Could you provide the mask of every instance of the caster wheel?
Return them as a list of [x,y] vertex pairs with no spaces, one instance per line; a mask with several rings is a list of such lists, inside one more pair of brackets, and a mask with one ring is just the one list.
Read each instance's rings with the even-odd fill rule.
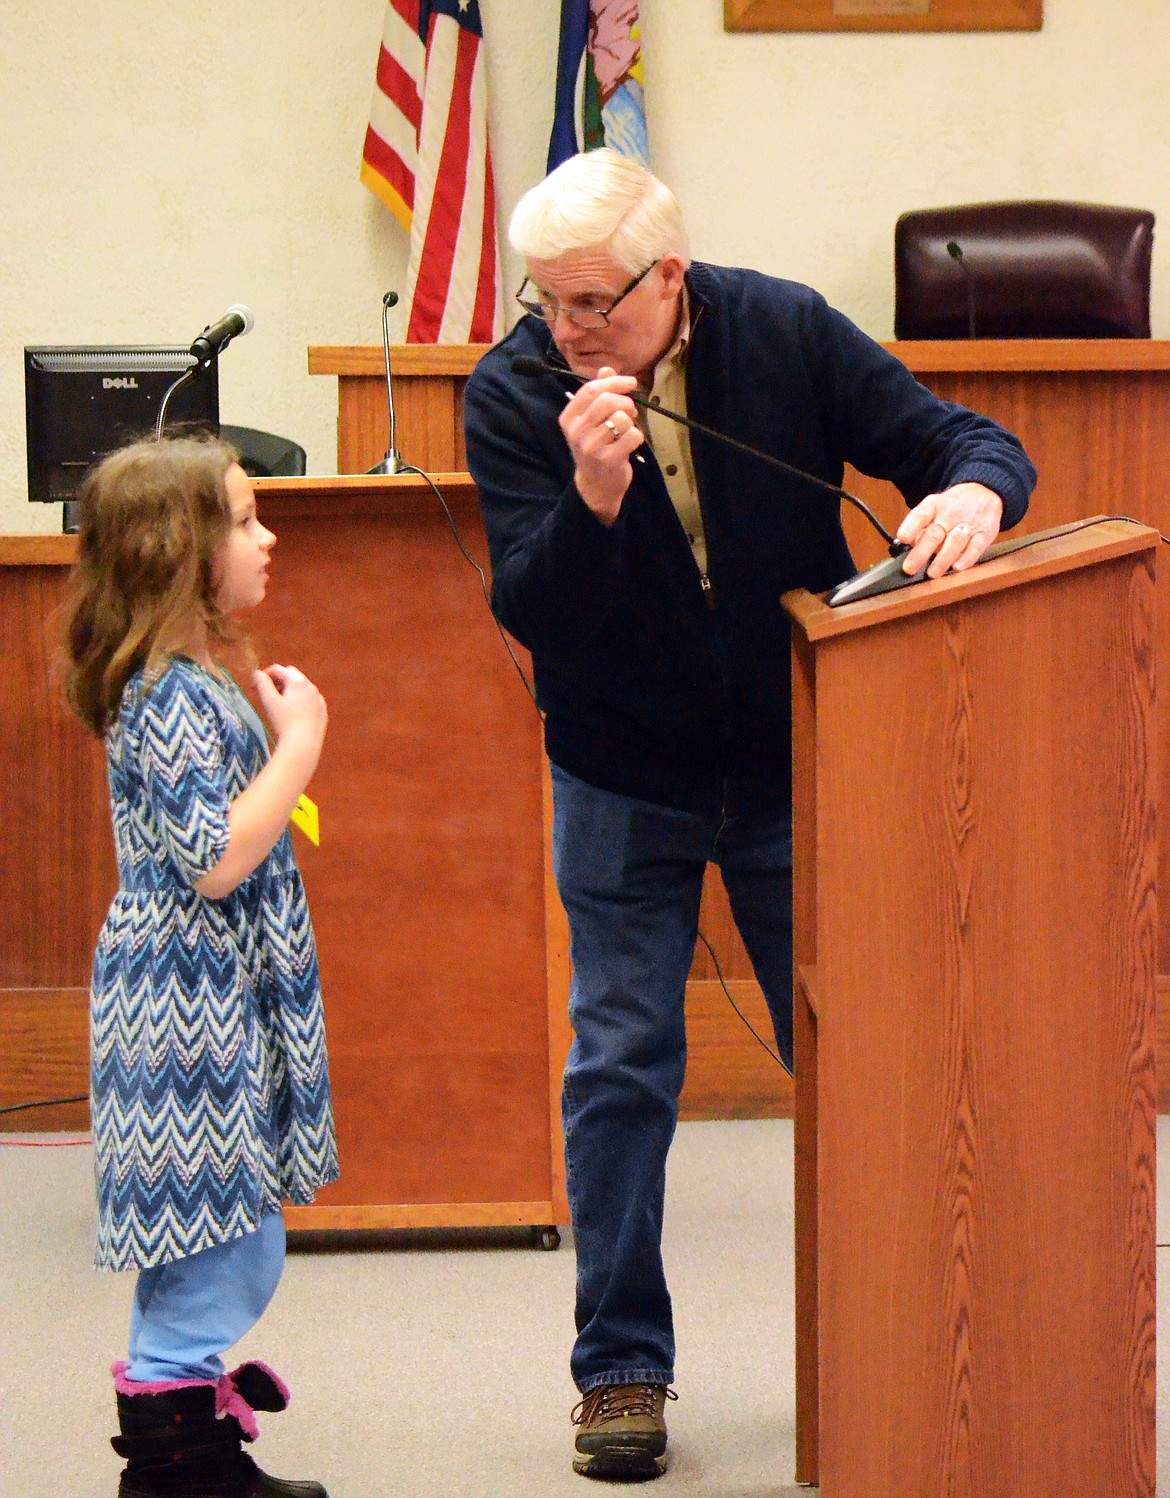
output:
[[554,1251],[559,1248],[561,1241],[559,1230],[554,1226],[547,1226],[534,1229],[534,1238],[539,1247],[546,1251]]

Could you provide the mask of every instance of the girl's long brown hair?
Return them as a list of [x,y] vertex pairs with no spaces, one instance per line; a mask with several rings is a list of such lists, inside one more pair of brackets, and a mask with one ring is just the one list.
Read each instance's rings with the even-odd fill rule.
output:
[[217,602],[217,560],[232,523],[224,479],[237,454],[226,444],[213,438],[180,437],[136,442],[107,456],[87,477],[80,496],[79,556],[71,577],[66,609],[67,696],[75,712],[100,736],[116,716],[126,681],[141,667],[161,672],[172,655],[217,642],[235,642],[241,637]]

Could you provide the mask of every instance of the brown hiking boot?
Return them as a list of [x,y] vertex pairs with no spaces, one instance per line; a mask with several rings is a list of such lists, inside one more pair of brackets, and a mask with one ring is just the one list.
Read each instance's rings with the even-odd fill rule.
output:
[[642,1481],[662,1475],[666,1469],[667,1428],[664,1413],[666,1399],[678,1399],[674,1391],[663,1385],[635,1384],[597,1387],[587,1393],[572,1412],[572,1422],[579,1427],[575,1442],[574,1470],[581,1475],[615,1481]]

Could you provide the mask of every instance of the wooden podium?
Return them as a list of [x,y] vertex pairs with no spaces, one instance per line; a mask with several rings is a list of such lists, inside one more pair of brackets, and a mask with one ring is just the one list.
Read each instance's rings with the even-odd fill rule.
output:
[[[405,475],[257,481],[259,512],[278,535],[271,595],[248,621],[271,657],[294,660],[319,684],[331,708],[327,747],[311,789],[322,810],[321,847],[299,849],[320,951],[343,1179],[320,1193],[314,1206],[287,1210],[289,1227],[333,1230],[526,1225],[546,1232],[568,1220],[560,1120],[560,1080],[569,1043],[567,933],[546,857],[549,790],[542,767],[540,721],[491,618],[478,577],[460,553],[446,513],[424,479]],[[466,473],[436,473],[435,479],[466,547],[486,569],[487,546],[474,487]]]
[[1105,522],[1003,555],[971,572],[835,610],[803,591],[785,595],[793,623],[796,865],[797,1477],[833,1498],[1152,1498],[1155,1490],[1155,1032],[1156,882],[1154,666],[1156,532],[1135,524]]

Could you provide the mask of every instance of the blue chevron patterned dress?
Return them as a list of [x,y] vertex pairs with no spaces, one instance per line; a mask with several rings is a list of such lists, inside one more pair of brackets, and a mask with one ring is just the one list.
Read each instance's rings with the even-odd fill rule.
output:
[[303,1204],[338,1173],[318,963],[305,892],[287,829],[266,860],[229,895],[213,901],[192,888],[221,858],[229,841],[228,808],[268,759],[260,723],[241,692],[182,656],[151,684],[132,676],[106,740],[120,885],[97,943],[91,1011],[92,1114],[98,1201],[97,1266],[119,1270],[163,1264],[252,1231],[287,1199]]

